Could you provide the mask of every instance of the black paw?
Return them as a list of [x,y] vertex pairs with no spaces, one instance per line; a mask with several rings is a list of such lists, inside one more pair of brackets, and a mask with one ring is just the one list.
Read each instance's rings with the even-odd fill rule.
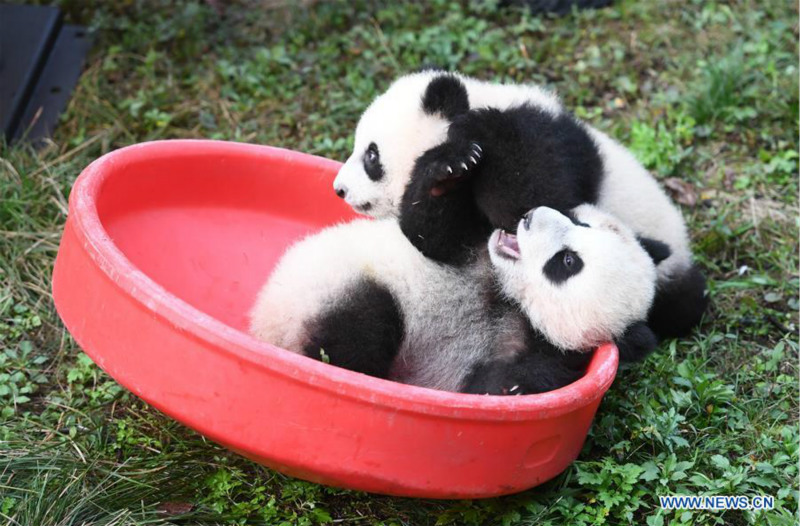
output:
[[430,190],[430,195],[436,197],[443,195],[456,188],[480,163],[483,156],[483,149],[477,142],[469,142],[462,144],[449,142],[440,145],[428,151],[417,161],[416,173],[425,180]]
[[628,327],[623,335],[617,338],[615,342],[618,349],[620,362],[625,363],[638,362],[643,360],[658,347],[658,339],[649,327],[643,322],[637,322]]

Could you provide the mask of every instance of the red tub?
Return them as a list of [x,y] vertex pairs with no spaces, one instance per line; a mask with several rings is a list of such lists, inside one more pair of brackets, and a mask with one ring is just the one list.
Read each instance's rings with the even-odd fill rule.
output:
[[163,141],[122,148],[95,161],[79,176],[70,195],[69,214],[54,269],[53,292],[58,312],[75,340],[98,365],[140,398],[211,439],[255,461],[300,478],[331,485],[386,494],[435,498],[477,498],[513,493],[538,485],[562,472],[578,455],[600,400],[614,379],[618,358],[614,345],[599,348],[584,379],[547,394],[512,397],[464,395],[398,384],[333,367],[256,340],[246,334],[247,313],[268,274],[290,242],[327,225],[355,216],[330,188],[338,162],[270,147],[210,141]]

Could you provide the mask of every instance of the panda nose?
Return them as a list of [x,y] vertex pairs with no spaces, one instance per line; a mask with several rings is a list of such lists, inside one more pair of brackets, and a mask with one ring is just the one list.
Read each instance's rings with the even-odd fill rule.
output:
[[525,230],[529,230],[532,219],[533,213],[535,209],[533,209],[524,214],[523,217],[523,226]]
[[334,187],[335,192],[338,197],[344,199],[346,196],[347,192],[347,188],[344,186],[337,186],[339,187]]

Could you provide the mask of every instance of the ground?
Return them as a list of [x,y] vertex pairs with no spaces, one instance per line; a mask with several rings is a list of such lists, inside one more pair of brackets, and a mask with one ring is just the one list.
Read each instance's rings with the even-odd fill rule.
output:
[[[53,140],[42,149],[0,146],[0,522],[14,525],[87,524],[383,524],[387,525],[796,524],[798,497],[798,128],[797,5],[781,0],[728,2],[618,0],[612,9],[550,18],[494,8],[490,2],[305,2],[303,9],[286,7],[291,2],[245,0],[193,2],[158,0],[95,3],[61,0],[70,21],[89,24],[96,30],[96,47]],[[49,283],[72,181],[90,161],[115,148],[152,138],[203,137],[276,145],[342,160],[348,155],[357,116],[390,79],[426,63],[444,65],[487,79],[540,82],[554,88],[578,115],[630,146],[679,203],[691,229],[697,259],[708,272],[713,305],[701,327],[688,339],[666,342],[645,364],[622,371],[601,406],[580,459],[555,480],[516,496],[480,501],[432,501],[390,498],[332,489],[291,479],[256,465],[209,442],[138,401],[90,362],[66,333],[53,309]],[[658,494],[773,495],[776,508],[767,512],[665,512],[658,507]]]

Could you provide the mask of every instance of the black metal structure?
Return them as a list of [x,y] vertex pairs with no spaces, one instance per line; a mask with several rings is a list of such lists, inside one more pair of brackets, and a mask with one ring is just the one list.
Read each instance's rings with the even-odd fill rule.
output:
[[63,24],[61,12],[56,7],[0,4],[0,126],[6,141],[10,143],[23,139],[33,141],[49,136],[57,124],[59,115],[64,109],[79,78],[85,57],[91,46],[91,39],[86,29],[79,26]]

